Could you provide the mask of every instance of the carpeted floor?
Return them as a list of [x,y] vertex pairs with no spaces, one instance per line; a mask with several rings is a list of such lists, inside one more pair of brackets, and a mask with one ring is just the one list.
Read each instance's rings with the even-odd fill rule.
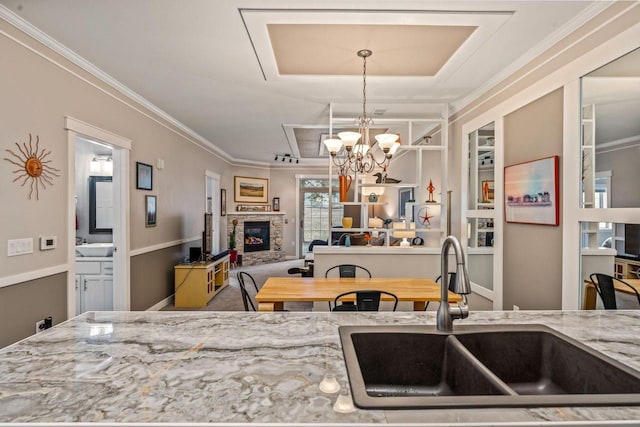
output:
[[[177,310],[212,311],[244,311],[244,307],[238,282],[236,276],[239,271],[244,271],[250,274],[255,280],[259,289],[269,277],[285,277],[289,276],[288,269],[292,267],[302,267],[304,264],[304,260],[292,260],[283,262],[236,268],[231,270],[229,284],[213,298],[205,308],[177,308],[172,304],[166,306],[161,309],[162,311]],[[294,302],[289,303],[285,303],[285,310],[292,311],[311,311],[314,303]],[[251,285],[247,289],[253,298],[256,292]]]

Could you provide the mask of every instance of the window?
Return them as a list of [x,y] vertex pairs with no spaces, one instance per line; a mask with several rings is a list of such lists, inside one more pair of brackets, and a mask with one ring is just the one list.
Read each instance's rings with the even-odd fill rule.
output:
[[[302,178],[300,182],[302,222],[301,245],[303,257],[308,251],[309,244],[314,240],[330,240],[330,228],[331,224],[339,224],[343,215],[343,208],[339,205],[334,205],[332,211],[332,220],[329,222],[329,188],[328,179],[306,178]],[[332,196],[333,202],[338,202],[339,197],[337,180],[333,180]]]

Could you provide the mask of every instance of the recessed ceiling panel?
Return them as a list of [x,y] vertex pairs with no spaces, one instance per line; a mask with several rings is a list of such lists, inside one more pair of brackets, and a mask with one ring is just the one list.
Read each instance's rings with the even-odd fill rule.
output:
[[435,75],[476,29],[476,26],[393,25],[299,24],[267,24],[268,31],[279,74],[284,75],[357,75],[362,74],[361,58],[357,57],[357,52],[362,49],[370,49],[374,53],[367,61],[376,65],[368,70],[368,75],[429,77]]
[[363,49],[373,50],[373,54],[368,60],[367,75],[387,77],[391,79],[403,77],[428,79],[441,78],[458,70],[514,15],[510,10],[492,11],[406,11],[374,10],[350,11],[324,10],[278,10],[242,9],[241,13],[264,78],[269,81],[286,80],[305,80],[311,82],[318,76],[356,76],[362,74],[362,59],[357,56],[357,51]]

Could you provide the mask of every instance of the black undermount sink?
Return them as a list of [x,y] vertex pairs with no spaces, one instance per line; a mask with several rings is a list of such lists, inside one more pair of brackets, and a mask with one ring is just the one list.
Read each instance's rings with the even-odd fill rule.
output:
[[429,326],[341,326],[339,330],[354,402],[359,408],[399,409],[412,408],[495,407],[640,405],[640,373],[550,328],[540,325],[457,326],[452,333],[440,332]]

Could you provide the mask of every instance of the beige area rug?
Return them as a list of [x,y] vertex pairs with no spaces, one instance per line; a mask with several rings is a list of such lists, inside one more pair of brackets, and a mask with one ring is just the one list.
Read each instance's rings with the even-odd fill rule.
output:
[[[285,277],[290,276],[287,272],[289,268],[296,267],[302,267],[304,264],[304,260],[292,260],[282,262],[243,267],[238,267],[230,271],[230,276],[229,285],[219,292],[209,303],[205,308],[176,308],[173,303],[162,308],[161,311],[170,311],[174,310],[183,311],[245,311],[237,278],[238,271],[244,271],[250,274],[254,278],[259,289],[269,277]],[[313,303],[290,302],[285,304],[285,310],[292,311],[312,311]],[[253,298],[256,293],[252,286],[249,284],[248,291]]]

